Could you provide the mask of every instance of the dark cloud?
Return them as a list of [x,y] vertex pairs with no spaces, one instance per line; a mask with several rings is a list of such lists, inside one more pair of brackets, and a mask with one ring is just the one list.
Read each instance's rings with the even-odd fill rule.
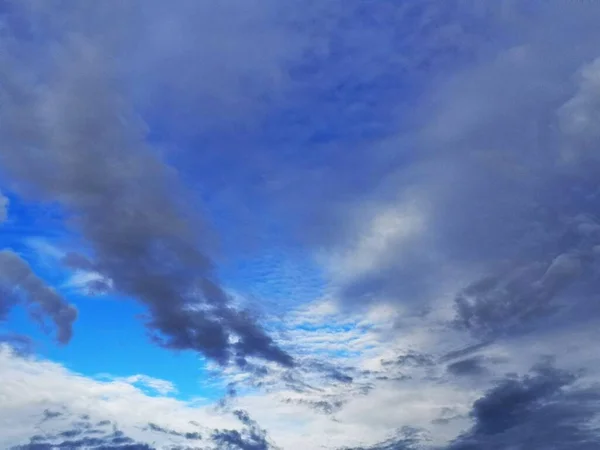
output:
[[283,400],[284,403],[293,404],[305,405],[309,407],[315,411],[320,413],[330,415],[336,412],[340,411],[346,402],[345,400],[339,399],[325,400],[327,399],[318,400],[296,399],[288,399]]
[[473,375],[480,375],[484,374],[488,371],[485,366],[485,358],[481,356],[475,356],[460,360],[448,365],[447,370],[451,373],[455,375],[464,375],[468,376]]
[[43,412],[43,417],[42,422],[53,419],[59,417],[63,415],[63,413],[59,411],[53,411],[49,409],[45,409]]
[[86,449],[111,450],[154,450],[154,447],[147,444],[137,442],[120,431],[116,430],[111,433],[106,433],[105,430],[83,427],[78,427],[72,429],[61,431],[53,435],[37,435],[32,437],[29,443],[11,447],[11,450],[50,450],[63,449],[67,450]]
[[577,376],[571,373],[558,370],[546,362],[533,368],[530,374],[522,377],[513,376],[502,380],[474,403],[471,413],[474,423],[472,429],[455,440],[448,448],[453,450],[488,449],[506,449],[525,445],[532,448],[597,450],[600,437],[600,429],[593,425],[599,411],[600,391],[596,388],[576,386]]
[[237,410],[233,412],[237,418],[245,427],[242,431],[234,430],[218,430],[214,432],[211,437],[212,441],[217,444],[219,449],[228,450],[276,450],[277,448],[269,442],[266,431],[259,427],[257,423],[251,418],[246,411],[241,410]]
[[455,359],[469,356],[486,348],[491,345],[494,341],[485,341],[480,343],[474,344],[457,350],[451,351],[445,354],[440,358],[440,362],[446,362]]
[[385,366],[396,365],[394,366],[423,367],[429,367],[434,365],[434,360],[432,356],[427,354],[420,353],[415,351],[410,351],[400,355],[396,358],[392,360],[385,360],[381,362]]
[[180,432],[162,427],[159,425],[152,423],[148,423],[148,428],[149,430],[170,435],[175,436],[182,437],[189,440],[201,440],[202,438],[201,434],[197,432]]
[[345,367],[323,360],[307,358],[303,360],[302,367],[299,369],[303,372],[317,372],[322,374],[330,380],[347,384],[351,384],[354,380],[351,374],[354,372],[354,368],[350,367]]
[[72,327],[77,315],[77,310],[71,305],[57,292],[36,275],[26,261],[11,250],[1,250],[0,255],[0,321],[12,307],[21,302],[26,305],[31,316],[43,326],[47,317],[54,323],[57,331],[57,341],[62,344],[67,344],[73,335]]
[[[38,75],[38,66],[27,58],[29,47],[18,37],[18,30],[9,27],[1,44],[7,51],[0,62],[0,78],[2,82],[2,99],[0,137],[4,150],[0,158],[3,172],[17,192],[61,206],[72,229],[81,235],[92,256],[84,265],[89,268],[91,260],[97,271],[111,281],[115,291],[138,300],[148,307],[149,314],[147,324],[156,342],[167,348],[198,351],[224,364],[234,357],[243,362],[247,355],[263,358],[290,366],[292,361],[248,314],[233,309],[228,296],[216,281],[211,261],[202,250],[203,227],[190,206],[190,198],[180,186],[176,171],[145,143],[144,127],[117,86],[118,76],[112,60],[115,49],[110,42],[81,33],[87,19],[93,22],[100,17],[81,16],[78,8],[68,11],[63,26],[76,26],[79,31],[69,35],[68,29],[53,28],[56,11],[46,10],[41,5],[22,20],[38,21],[49,28],[46,45],[53,53],[48,68],[53,75],[40,84],[27,84]],[[68,341],[74,313],[53,307],[53,318],[60,323],[61,341]],[[6,252],[2,258],[13,265],[19,262]],[[46,302],[30,297],[49,307],[52,296],[46,295]],[[17,4],[11,4],[11,8],[19,12]]]
[[382,370],[378,373],[370,374],[376,376],[378,380],[395,381],[404,381],[413,377],[405,372],[415,370],[420,371],[427,376],[434,376],[433,371],[437,365],[435,359],[432,355],[412,350],[404,352],[400,352],[399,356],[389,359],[381,359]]
[[77,416],[72,414],[67,407],[62,407],[60,411],[53,409],[45,409],[42,413],[42,417],[35,429],[40,430],[50,429],[54,431],[42,432],[29,438],[29,442],[11,447],[10,450],[30,450],[63,449],[67,450],[84,449],[109,450],[155,450],[155,447],[139,442],[127,435],[114,424],[107,420],[103,420],[95,423],[88,413]]

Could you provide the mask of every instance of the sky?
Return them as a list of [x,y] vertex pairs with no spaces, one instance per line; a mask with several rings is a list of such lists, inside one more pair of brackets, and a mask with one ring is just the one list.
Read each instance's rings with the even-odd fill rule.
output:
[[591,450],[600,449],[600,356],[594,347],[600,338],[600,47],[600,3],[589,1],[375,0],[143,0],[117,1],[7,0],[0,2],[0,448],[14,450],[89,449],[156,450]]

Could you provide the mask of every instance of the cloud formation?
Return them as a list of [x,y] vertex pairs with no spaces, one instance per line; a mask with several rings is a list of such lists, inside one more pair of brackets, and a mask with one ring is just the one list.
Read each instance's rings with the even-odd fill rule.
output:
[[[216,447],[244,449],[414,449],[597,448],[600,364],[594,344],[598,340],[600,251],[598,128],[600,105],[600,4],[589,2],[494,2],[460,0],[407,2],[354,0],[213,2],[103,2],[85,6],[34,1],[10,2],[0,17],[0,180],[8,193],[56,206],[70,234],[61,241],[60,263],[75,272],[72,283],[140,301],[153,342],[173,350],[196,350],[209,359],[210,382],[228,389],[228,396],[213,407],[175,400],[175,386],[140,374],[99,381],[45,361],[3,355],[0,371],[10,383],[0,388],[22,426],[1,418],[8,445],[28,444],[34,416],[53,426],[52,442],[79,437],[67,419],[96,412],[99,421],[123,422],[125,445],[192,446],[196,436]],[[68,341],[75,311],[34,273],[15,249],[0,253],[0,280],[25,296],[2,296],[0,319],[21,299],[54,321],[60,341]],[[234,279],[243,264],[252,265],[250,279],[237,284],[235,300],[228,293],[222,272]],[[223,244],[218,253],[208,222],[217,226]],[[50,389],[27,394],[21,385],[41,386],[50,379]],[[0,340],[19,344],[19,335],[5,334]],[[145,395],[137,385],[153,388],[156,398]],[[263,316],[239,305],[257,306]],[[141,407],[128,416],[131,403]]]
[[597,387],[583,388],[576,386],[577,376],[571,373],[558,370],[545,362],[533,368],[530,375],[503,379],[474,403],[471,415],[475,421],[471,430],[461,436],[447,448],[454,450],[464,450],[484,448],[495,449],[504,449],[525,444],[537,448],[570,449],[592,449],[597,447],[600,429],[597,425],[597,418],[600,395]]
[[[14,36],[19,32],[15,27],[1,44],[7,50],[0,65],[2,84],[1,137],[4,150],[0,159],[4,176],[8,177],[17,191],[46,202],[55,202],[63,208],[69,225],[80,235],[91,254],[93,269],[112,281],[115,290],[146,305],[149,312],[147,323],[155,341],[170,349],[195,350],[222,363],[234,360],[243,365],[246,356],[256,356],[288,365],[292,364],[292,358],[280,350],[250,316],[231,307],[229,298],[216,281],[210,259],[202,250],[201,223],[187,204],[185,191],[180,188],[175,171],[146,143],[143,125],[116,86],[118,78],[104,43],[77,32],[48,43],[54,50],[50,70],[52,76],[39,83],[31,81],[39,75],[27,56],[27,45]],[[34,7],[46,8],[35,2],[29,20],[44,19]],[[13,3],[9,8],[19,11],[19,6]]]
[[0,303],[0,321],[4,319],[9,310],[18,303],[25,304],[31,317],[43,326],[46,318],[50,319],[56,327],[56,338],[59,343],[64,344],[68,343],[72,337],[73,331],[72,327],[77,317],[77,310],[34,273],[28,263],[15,253],[9,250],[1,250],[0,255],[0,288],[1,292]]

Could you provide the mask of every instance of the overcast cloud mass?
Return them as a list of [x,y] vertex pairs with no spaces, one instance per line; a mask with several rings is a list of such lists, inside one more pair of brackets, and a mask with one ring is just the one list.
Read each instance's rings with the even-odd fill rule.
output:
[[233,0],[117,1],[10,0],[0,4],[0,448],[14,449],[457,450],[600,450],[600,302],[600,4],[592,1],[378,0]]

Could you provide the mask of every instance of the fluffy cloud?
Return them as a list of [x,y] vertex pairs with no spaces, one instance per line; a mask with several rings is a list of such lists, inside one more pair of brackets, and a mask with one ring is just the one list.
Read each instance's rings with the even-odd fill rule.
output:
[[[160,380],[150,380],[142,376],[133,376],[126,379],[101,379],[87,378],[72,372],[58,364],[31,357],[21,357],[16,355],[5,345],[0,353],[2,363],[2,382],[1,393],[3,410],[11,414],[2,414],[0,440],[3,448],[26,444],[35,436],[32,442],[51,444],[69,439],[93,438],[110,445],[110,438],[125,436],[131,440],[121,442],[125,444],[140,440],[153,447],[170,448],[178,444],[190,444],[191,440],[187,438],[198,433],[207,439],[215,429],[241,430],[240,423],[235,417],[211,413],[210,408],[195,407],[165,395],[150,396],[134,384],[141,382],[156,388],[160,395],[169,384]],[[157,423],[165,429],[176,431],[181,434],[168,433],[152,428],[151,423]],[[78,448],[86,448],[82,443]]]

